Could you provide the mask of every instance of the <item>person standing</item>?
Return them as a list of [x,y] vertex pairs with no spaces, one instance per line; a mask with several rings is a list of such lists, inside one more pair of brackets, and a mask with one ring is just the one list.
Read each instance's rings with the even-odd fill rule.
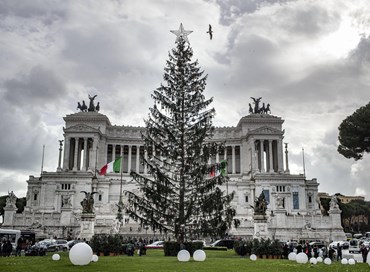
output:
[[363,263],[366,263],[367,259],[368,250],[364,244],[363,245],[362,243],[361,248],[360,250],[362,255],[363,261]]
[[342,248],[338,242],[337,244],[337,261],[341,260],[342,258]]
[[15,256],[21,256],[22,245],[23,243],[23,239],[20,237],[17,242],[16,251]]

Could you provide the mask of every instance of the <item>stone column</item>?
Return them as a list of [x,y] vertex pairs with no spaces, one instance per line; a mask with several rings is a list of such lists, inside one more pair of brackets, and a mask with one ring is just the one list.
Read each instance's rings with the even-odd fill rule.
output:
[[88,138],[85,137],[84,140],[84,151],[83,166],[83,170],[87,170],[88,168],[87,162],[88,160],[88,150],[87,152],[88,146]]
[[75,138],[74,153],[74,158],[73,171],[77,171],[78,155],[78,139],[80,138],[75,137],[74,140]]
[[284,170],[283,163],[284,165],[283,160],[283,152],[282,139],[280,139],[277,141],[278,157],[278,172],[283,172]]
[[62,149],[63,145],[63,140],[59,140],[60,144],[59,151],[58,166],[57,171],[60,172],[62,170],[61,165],[61,160],[63,148]]
[[[148,153],[146,149],[144,151],[144,157],[146,161],[148,158]],[[144,164],[144,174],[147,174],[147,164]]]
[[235,145],[232,145],[232,174],[235,174],[236,173],[235,160]]
[[263,172],[265,172],[264,161],[264,140],[260,140],[260,161],[261,167],[260,171]]
[[70,153],[69,155],[70,149],[70,139],[72,138],[65,136],[65,143],[64,152],[63,169],[65,170],[69,169],[69,163]]
[[128,173],[132,172],[131,171],[131,167],[132,151],[132,145],[127,146],[129,147],[128,154]]
[[97,166],[97,160],[96,162],[97,154],[98,140],[95,136],[93,139],[92,137],[93,142],[92,151],[90,157],[91,164],[89,165],[89,169],[92,169],[90,170],[95,171],[95,169]]
[[288,173],[290,173],[289,167],[288,156],[288,143],[285,143],[285,156],[286,168],[285,172]]
[[273,165],[273,155],[272,144],[272,140],[267,141],[269,142],[269,154],[268,152],[269,156],[269,172],[274,172]]
[[216,156],[216,163],[219,163],[219,150],[217,147]]
[[112,161],[115,161],[116,148],[116,144],[112,144]]
[[136,172],[139,173],[140,169],[140,145],[136,145]]

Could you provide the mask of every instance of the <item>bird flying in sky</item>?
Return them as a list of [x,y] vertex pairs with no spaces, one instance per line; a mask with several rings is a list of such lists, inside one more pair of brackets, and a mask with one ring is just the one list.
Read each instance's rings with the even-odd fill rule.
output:
[[213,34],[212,27],[209,23],[209,30],[205,33],[209,33],[210,37],[210,40],[212,40]]

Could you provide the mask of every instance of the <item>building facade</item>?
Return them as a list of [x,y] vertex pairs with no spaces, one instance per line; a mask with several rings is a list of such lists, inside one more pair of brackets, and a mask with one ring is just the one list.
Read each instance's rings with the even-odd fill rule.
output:
[[[153,232],[149,229],[141,226],[124,215],[123,225],[119,225],[116,219],[121,189],[134,191],[138,189],[129,174],[131,169],[143,174],[148,174],[140,159],[147,156],[140,133],[146,129],[142,127],[112,125],[107,116],[94,111],[84,111],[65,116],[64,139],[60,144],[58,165],[55,172],[43,172],[40,177],[30,176],[28,181],[27,203],[23,214],[16,214],[13,206],[7,204],[4,225],[15,228],[34,228],[41,236],[78,237],[82,230],[81,217],[82,209],[81,202],[85,196],[83,192],[94,192],[94,208],[95,212],[94,233],[119,233],[134,236],[155,236],[159,238],[162,234]],[[257,237],[253,216],[255,199],[263,192],[267,201],[267,232],[269,237],[285,241],[303,239],[339,240],[345,237],[341,225],[339,208],[334,205],[327,216],[323,215],[320,206],[318,191],[319,184],[316,179],[309,180],[302,174],[296,175],[289,172],[288,147],[283,142],[284,137],[283,120],[279,117],[264,113],[252,114],[242,117],[235,127],[216,127],[212,141],[225,143],[226,149],[208,160],[210,164],[227,160],[227,172],[230,180],[222,189],[229,192],[236,192],[232,204],[237,212],[235,219],[239,219],[240,225],[236,228],[231,228],[228,234],[248,238]],[[101,176],[96,173],[102,166],[120,156],[123,156],[123,173],[111,173]]]

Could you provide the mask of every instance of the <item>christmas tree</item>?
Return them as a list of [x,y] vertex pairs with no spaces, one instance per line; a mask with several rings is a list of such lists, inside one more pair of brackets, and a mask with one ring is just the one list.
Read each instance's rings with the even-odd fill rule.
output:
[[215,156],[216,152],[224,152],[222,144],[211,141],[213,129],[212,120],[215,114],[215,110],[209,107],[213,99],[207,100],[203,94],[205,89],[207,76],[203,76],[203,72],[198,66],[198,61],[191,62],[193,52],[187,38],[191,31],[185,31],[181,23],[179,31],[170,31],[177,35],[176,46],[169,54],[169,58],[166,62],[164,77],[165,84],[156,89],[152,95],[154,104],[145,123],[146,131],[143,135],[146,156],[142,158],[143,164],[147,166],[149,176],[131,172],[133,178],[139,186],[139,193],[126,192],[127,199],[125,209],[129,216],[141,223],[143,227],[150,226],[154,231],[169,232],[175,235],[177,241],[182,242],[185,238],[190,239],[204,236],[219,237],[224,235],[231,224],[236,211],[229,205],[233,197],[233,193],[227,195],[220,188],[229,178],[223,174],[210,176],[208,161],[211,156]]

